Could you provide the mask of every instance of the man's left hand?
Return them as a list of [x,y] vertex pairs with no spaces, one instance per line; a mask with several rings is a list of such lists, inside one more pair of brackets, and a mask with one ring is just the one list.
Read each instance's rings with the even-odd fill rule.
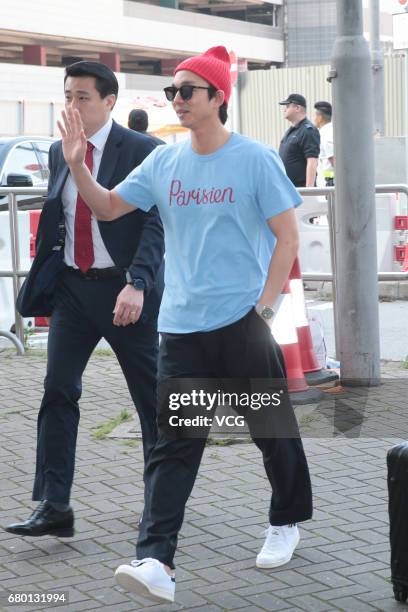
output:
[[139,319],[142,312],[144,300],[144,291],[136,289],[132,286],[128,284],[122,289],[117,298],[113,314],[114,312],[113,324],[117,326],[126,326],[132,323],[136,323]]

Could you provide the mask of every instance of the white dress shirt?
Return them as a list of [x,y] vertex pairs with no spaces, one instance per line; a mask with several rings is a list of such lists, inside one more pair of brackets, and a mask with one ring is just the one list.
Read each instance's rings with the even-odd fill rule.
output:
[[320,151],[317,172],[316,186],[324,188],[326,186],[324,171],[334,169],[329,159],[334,156],[333,127],[332,121],[319,128],[320,135]]
[[[62,192],[62,200],[65,219],[66,234],[65,239],[64,261],[67,266],[78,268],[74,259],[74,231],[76,204],[78,192],[74,181],[70,173],[69,173]],[[94,258],[94,262],[91,268],[104,268],[111,267],[115,265],[108,252],[103,242],[99,229],[97,221],[93,215],[91,219]],[[112,118],[96,133],[87,140],[94,145],[93,156],[93,168],[92,175],[95,179],[98,173],[104,148],[112,126]]]

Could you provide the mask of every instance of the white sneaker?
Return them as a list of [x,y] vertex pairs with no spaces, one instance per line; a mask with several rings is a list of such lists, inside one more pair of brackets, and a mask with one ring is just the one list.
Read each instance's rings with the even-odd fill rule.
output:
[[300,538],[299,531],[297,525],[290,526],[270,526],[266,531],[266,540],[260,552],[257,556],[256,562],[256,566],[260,568],[271,568],[278,567],[287,563],[291,560],[294,551],[299,542]]
[[169,575],[160,561],[152,558],[146,558],[144,559],[131,561],[130,565],[120,565],[115,572],[115,577],[118,584],[127,591],[132,592],[156,601],[163,601],[174,602],[175,588],[175,578]]

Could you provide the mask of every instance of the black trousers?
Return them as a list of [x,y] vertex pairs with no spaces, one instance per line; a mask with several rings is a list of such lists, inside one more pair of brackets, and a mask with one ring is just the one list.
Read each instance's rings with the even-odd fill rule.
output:
[[[153,557],[172,567],[178,536],[183,520],[185,507],[196,478],[206,442],[205,436],[199,437],[183,436],[172,438],[166,425],[169,401],[169,384],[175,379],[175,387],[190,377],[195,388],[200,377],[207,382],[212,378],[216,383],[214,387],[223,385],[222,379],[248,382],[248,388],[256,388],[253,381],[260,380],[263,388],[266,379],[278,380],[286,388],[286,374],[280,349],[267,326],[252,309],[244,318],[233,324],[211,332],[184,334],[163,334],[159,358],[159,395],[168,400],[159,403],[159,438],[146,467],[146,477],[150,485],[145,490],[145,509],[137,544],[137,558]],[[310,478],[306,459],[289,396],[285,394],[281,408],[286,416],[283,420],[277,420],[277,427],[282,422],[291,433],[289,438],[277,431],[274,435],[260,435],[258,426],[255,436],[251,428],[251,419],[247,420],[251,437],[262,453],[265,470],[272,489],[269,513],[270,524],[284,525],[309,519],[312,515],[312,495]]]
[[138,322],[124,327],[113,326],[113,310],[117,296],[125,284],[121,277],[87,280],[74,275],[68,271],[63,271],[56,292],[56,304],[51,320],[48,341],[48,355],[47,370],[44,386],[45,390],[38,417],[36,469],[32,499],[68,503],[74,475],[76,444],[80,412],[78,404],[82,391],[82,376],[88,361],[99,340],[104,337],[112,348],[118,359],[140,419],[143,441],[144,458],[146,462],[157,439],[156,409],[157,405],[157,368],[158,346],[157,319],[143,312]]

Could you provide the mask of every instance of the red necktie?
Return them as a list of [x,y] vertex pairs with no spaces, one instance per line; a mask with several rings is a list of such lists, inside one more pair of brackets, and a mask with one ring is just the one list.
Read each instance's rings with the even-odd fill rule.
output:
[[[74,259],[76,264],[82,272],[86,272],[92,265],[94,261],[94,253],[92,237],[91,215],[91,211],[78,192],[77,198],[75,218],[74,231]],[[87,146],[87,150],[85,158],[85,163],[92,174],[93,167],[93,153],[94,145],[88,141]]]

